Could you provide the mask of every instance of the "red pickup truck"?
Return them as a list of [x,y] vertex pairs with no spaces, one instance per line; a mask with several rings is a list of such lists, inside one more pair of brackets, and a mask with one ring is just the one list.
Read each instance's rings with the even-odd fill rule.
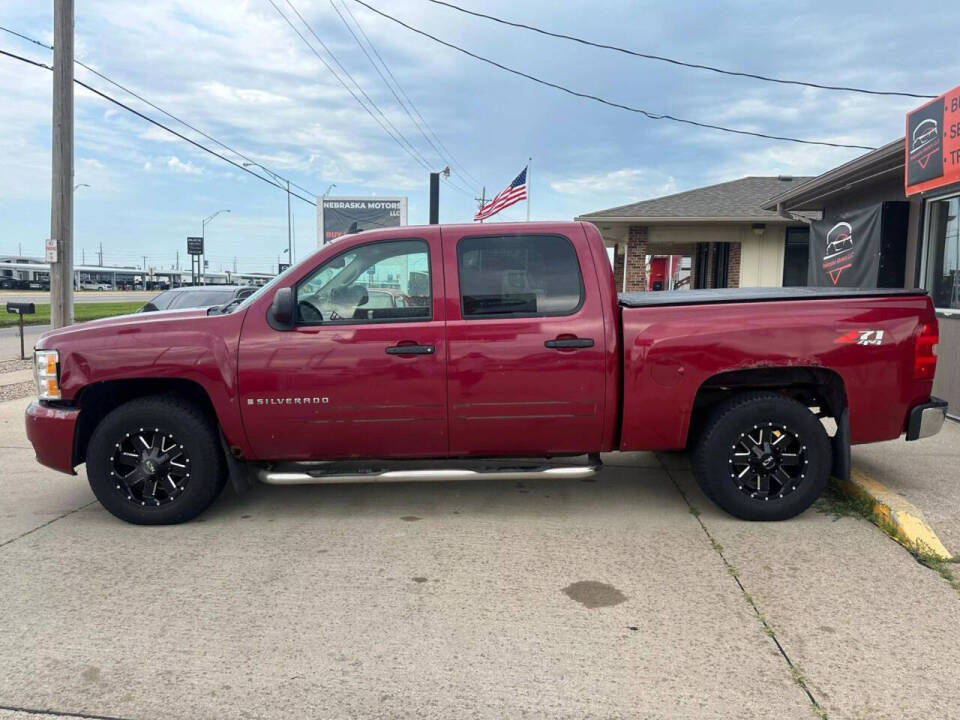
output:
[[535,477],[582,478],[597,472],[601,452],[692,449],[695,475],[710,499],[739,518],[786,519],[809,507],[832,474],[847,475],[850,444],[934,435],[945,420],[945,403],[931,397],[938,329],[931,301],[922,291],[793,288],[680,291],[618,295],[603,241],[593,225],[577,223],[514,224],[411,227],[362,232],[325,246],[246,299],[208,310],[165,311],[89,322],[44,334],[34,350],[39,397],[26,411],[27,431],[40,463],[69,474],[84,461],[93,491],[107,509],[124,520],[145,525],[190,520],[211,504],[228,480],[239,490],[255,480],[278,484]]

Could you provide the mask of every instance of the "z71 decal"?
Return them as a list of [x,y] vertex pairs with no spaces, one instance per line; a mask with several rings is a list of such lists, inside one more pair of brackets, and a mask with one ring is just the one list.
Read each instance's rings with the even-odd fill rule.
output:
[[884,334],[884,330],[851,330],[846,332],[834,341],[837,344],[881,345],[883,342]]

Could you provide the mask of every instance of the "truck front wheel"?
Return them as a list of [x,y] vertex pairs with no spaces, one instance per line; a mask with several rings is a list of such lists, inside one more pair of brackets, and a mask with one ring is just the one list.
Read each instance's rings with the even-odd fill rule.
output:
[[693,457],[694,472],[699,485],[707,496],[728,513],[745,520],[781,520],[793,517],[807,509],[823,491],[828,479],[832,462],[830,441],[820,420],[803,404],[775,393],[751,392],[734,396],[713,409],[698,440]]
[[116,517],[134,524],[173,524],[187,521],[197,516],[213,502],[225,484],[225,467],[214,426],[199,408],[182,398],[156,396],[132,400],[112,410],[94,429],[86,454],[87,475],[92,490],[103,506]]

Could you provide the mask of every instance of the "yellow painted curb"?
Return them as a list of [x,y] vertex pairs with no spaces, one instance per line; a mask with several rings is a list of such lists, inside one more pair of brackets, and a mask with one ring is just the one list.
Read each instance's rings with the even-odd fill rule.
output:
[[901,497],[873,478],[860,471],[853,469],[850,480],[837,482],[840,489],[850,495],[867,500],[872,504],[874,518],[881,527],[890,531],[898,541],[911,551],[932,555],[943,560],[949,560],[953,557],[923,518],[923,514],[918,508]]

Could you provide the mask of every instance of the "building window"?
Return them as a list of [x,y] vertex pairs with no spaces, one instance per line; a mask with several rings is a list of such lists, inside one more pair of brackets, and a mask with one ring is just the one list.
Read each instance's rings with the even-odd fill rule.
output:
[[808,282],[809,248],[809,229],[805,227],[791,227],[786,229],[783,277],[782,286],[787,287],[800,287],[807,286]]
[[931,293],[935,307],[960,309],[960,223],[958,219],[960,208],[960,196],[930,202],[928,207],[927,240],[924,286]]

